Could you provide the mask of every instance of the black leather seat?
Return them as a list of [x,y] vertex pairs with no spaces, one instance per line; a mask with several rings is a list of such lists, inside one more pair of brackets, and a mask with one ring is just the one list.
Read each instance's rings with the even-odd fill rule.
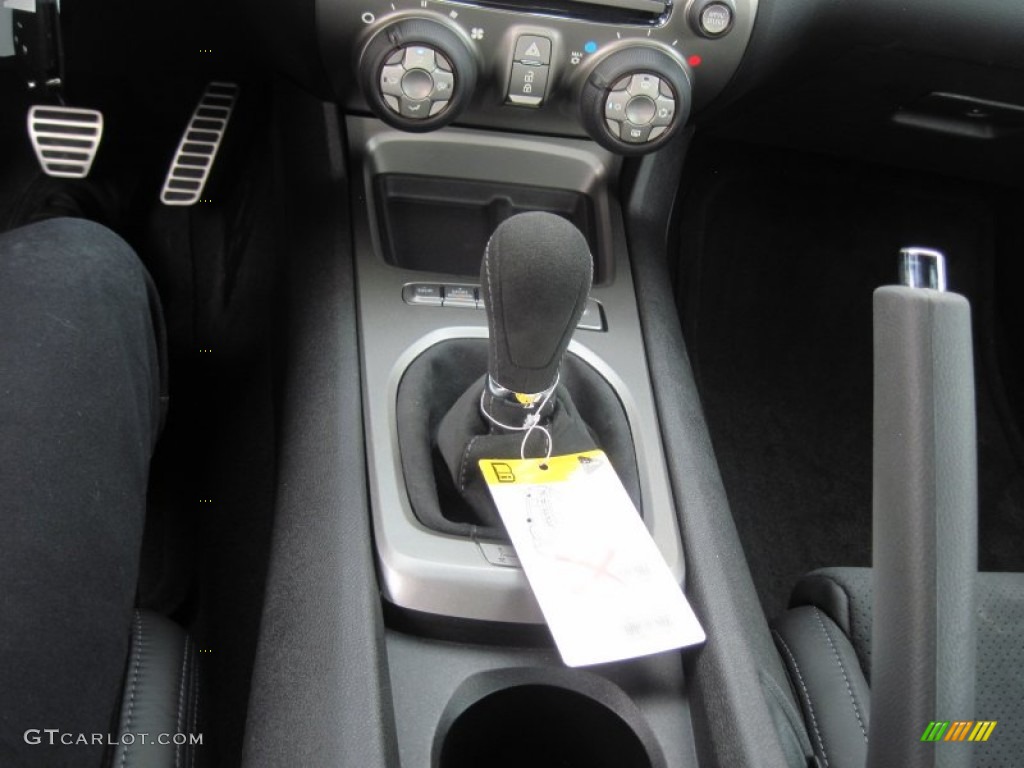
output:
[[[872,570],[867,568],[831,568],[815,571],[802,578],[792,593],[790,608],[775,625],[773,633],[799,699],[815,754],[823,768],[864,768],[867,763],[870,710],[872,611]],[[977,619],[976,704],[974,712],[935,712],[935,721],[984,720],[998,722],[986,743],[957,745],[952,743],[920,744],[924,749],[972,749],[972,764],[978,768],[1010,768],[1024,764],[1024,574],[980,573],[977,579],[975,603]],[[928,724],[922,721],[919,732],[906,734],[910,741],[920,741]]]
[[203,737],[198,732],[199,692],[199,668],[195,643],[182,628],[162,615],[138,609],[135,614],[117,729],[118,740],[110,765],[119,768],[192,768]]

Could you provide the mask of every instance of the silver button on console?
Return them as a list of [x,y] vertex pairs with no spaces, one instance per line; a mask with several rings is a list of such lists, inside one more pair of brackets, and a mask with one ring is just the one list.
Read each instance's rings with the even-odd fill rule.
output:
[[645,125],[651,122],[655,117],[657,110],[655,102],[652,98],[645,96],[640,96],[630,100],[626,108],[626,117],[631,124],[638,125]]
[[718,37],[724,35],[732,25],[733,17],[732,9],[723,3],[713,3],[704,8],[700,15],[700,24],[701,30],[707,37]]
[[513,63],[511,77],[508,92],[508,101],[514,105],[539,107],[543,102],[547,85],[549,67],[542,65],[533,66],[520,63]]
[[434,88],[434,82],[430,74],[424,70],[420,69],[414,69],[407,72],[402,78],[401,85],[404,95],[411,99],[418,100],[424,99],[430,95]]
[[435,50],[424,46],[410,46],[405,51],[403,64],[406,70],[421,69],[431,72],[436,68]]

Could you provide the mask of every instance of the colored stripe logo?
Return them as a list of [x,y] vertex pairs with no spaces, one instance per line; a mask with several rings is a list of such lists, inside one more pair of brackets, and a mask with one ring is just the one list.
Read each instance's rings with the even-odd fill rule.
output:
[[926,728],[920,739],[921,742],[937,742],[941,741],[956,742],[968,741],[973,742],[983,742],[988,741],[998,721],[931,721]]

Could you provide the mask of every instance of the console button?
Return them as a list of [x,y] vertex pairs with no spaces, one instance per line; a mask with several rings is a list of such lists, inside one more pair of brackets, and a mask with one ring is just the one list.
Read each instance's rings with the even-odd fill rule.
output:
[[476,288],[472,286],[446,285],[444,288],[444,301],[443,303],[445,307],[462,307],[476,309],[477,303]]
[[423,119],[429,116],[431,105],[430,99],[413,99],[406,97],[402,97],[400,111],[401,115],[408,118],[419,119]]
[[426,98],[431,94],[434,89],[434,82],[432,77],[427,71],[420,69],[415,69],[406,72],[401,81],[402,90],[404,95],[413,100],[421,100]]
[[653,98],[658,95],[661,82],[659,78],[651,74],[644,73],[642,74],[637,74],[632,77],[627,90],[631,96],[646,96]]
[[675,99],[667,98],[662,96],[655,100],[656,110],[652,123],[654,126],[668,126],[672,121],[675,114]]
[[402,78],[405,71],[401,65],[389,65],[383,67],[380,81],[381,89],[384,94],[395,96],[399,96],[403,95],[402,88]]
[[577,325],[578,329],[604,331],[605,327],[601,305],[598,301],[592,298],[588,298],[584,311]]
[[626,142],[639,144],[648,141],[652,130],[651,126],[637,126],[627,123],[623,123],[621,131],[621,139]]
[[640,126],[649,124],[655,117],[657,113],[657,108],[655,102],[652,98],[645,96],[639,96],[631,99],[626,107],[626,117],[630,123]]
[[630,101],[630,97],[628,93],[624,91],[614,91],[609,93],[606,101],[605,118],[612,120],[623,120],[626,112],[626,106]]
[[406,70],[421,69],[431,73],[436,67],[436,59],[434,50],[424,46],[411,46],[406,48],[403,63]]
[[514,60],[518,62],[548,65],[550,62],[552,45],[550,39],[534,35],[521,35],[517,41],[514,54]]
[[515,549],[511,546],[506,544],[499,544],[480,541],[476,541],[485,559],[492,565],[515,568],[521,568],[521,564]]
[[440,70],[437,70],[432,74],[434,87],[430,97],[436,101],[443,100],[448,100],[453,93],[454,77],[451,73],[444,72]]
[[722,36],[731,28],[733,20],[733,11],[729,6],[723,3],[711,3],[700,12],[699,19],[700,30],[705,36],[713,38]]
[[606,119],[606,124],[608,129],[612,136],[616,138],[620,138],[620,127],[621,123],[617,121]]
[[542,104],[546,89],[549,67],[544,65],[538,66],[530,66],[514,62],[508,92],[508,102],[523,106],[538,106]]
[[442,306],[442,293],[440,285],[434,284],[416,283],[418,284],[410,284],[403,287],[403,298],[405,302],[415,305],[423,305]]

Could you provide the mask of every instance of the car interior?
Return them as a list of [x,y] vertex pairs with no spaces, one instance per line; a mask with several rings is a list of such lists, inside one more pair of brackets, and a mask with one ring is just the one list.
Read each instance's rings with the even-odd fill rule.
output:
[[[1024,305],[1014,293],[1024,278],[1024,17],[1018,0],[186,0],[141,4],[118,0],[3,0],[0,32],[0,230],[16,227],[41,208],[97,220],[127,239],[156,282],[167,328],[170,406],[151,466],[137,607],[189,634],[198,665],[196,766],[476,767],[1021,766],[1024,754]],[[707,637],[688,648],[586,667],[564,664],[475,460],[518,456],[532,435],[503,434],[483,399],[542,391],[554,377],[557,416],[545,434],[556,453],[603,449]],[[184,681],[154,680],[154,701],[184,697]],[[146,765],[183,765],[173,749]]]

